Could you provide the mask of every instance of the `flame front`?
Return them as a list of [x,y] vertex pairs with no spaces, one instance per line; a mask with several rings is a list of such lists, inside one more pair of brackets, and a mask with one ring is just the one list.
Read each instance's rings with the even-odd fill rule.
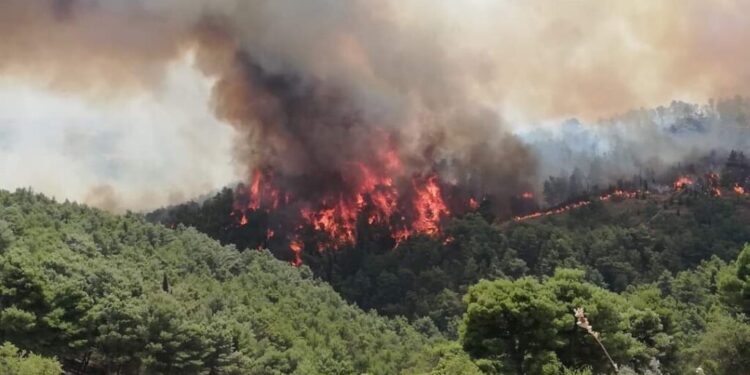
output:
[[301,252],[302,254],[303,247],[302,243],[295,239],[291,241],[289,246],[291,251],[293,252],[294,258],[291,262],[292,266],[298,267],[303,264],[302,263]]
[[424,184],[419,185],[416,179],[412,182],[416,196],[414,203],[417,213],[417,217],[413,225],[414,231],[418,233],[424,233],[432,235],[439,233],[439,223],[442,216],[448,216],[450,213],[443,199],[437,176],[433,175],[428,177]]
[[[444,198],[440,179],[437,174],[431,173],[426,176],[415,175],[411,177],[404,176],[402,164],[395,153],[389,151],[379,155],[377,168],[361,162],[351,162],[346,172],[341,174],[339,184],[345,187],[333,194],[325,194],[318,199],[306,197],[287,191],[270,170],[255,169],[252,173],[249,186],[240,186],[236,192],[233,215],[240,227],[250,224],[257,213],[266,214],[265,219],[275,215],[285,218],[267,228],[263,242],[257,246],[267,245],[271,240],[278,241],[277,233],[286,238],[293,256],[292,265],[302,264],[302,254],[306,245],[315,245],[317,251],[335,250],[342,247],[356,244],[360,224],[387,228],[394,246],[417,233],[437,237],[441,232],[441,221],[451,213]],[[300,240],[304,231],[308,228],[319,234],[310,239]],[[258,222],[257,225],[272,225],[267,222]]]
[[279,200],[280,194],[279,190],[274,187],[272,173],[268,171],[255,170],[252,175],[252,180],[250,185],[246,187],[240,187],[235,195],[234,209],[242,213],[240,221],[241,226],[248,223],[245,213],[246,210],[255,211],[262,209],[268,211],[277,209],[279,206]]
[[[515,221],[521,221],[546,216],[558,215],[569,211],[575,209],[590,205],[593,200],[582,200],[555,208],[548,210],[535,212],[521,216],[517,216],[512,219]],[[627,191],[618,189],[610,193],[599,196],[598,199],[602,201],[608,201],[614,198],[626,199],[630,199],[638,197],[639,191]]]

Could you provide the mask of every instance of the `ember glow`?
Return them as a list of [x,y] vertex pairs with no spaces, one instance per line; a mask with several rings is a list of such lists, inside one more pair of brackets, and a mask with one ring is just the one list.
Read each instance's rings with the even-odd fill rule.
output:
[[735,184],[735,185],[733,188],[734,192],[739,195],[744,195],[745,193],[745,189],[741,186],[739,184]]
[[718,173],[712,172],[706,174],[705,179],[706,177],[706,183],[709,191],[711,195],[717,197],[721,197],[722,193],[719,181],[720,181]]
[[700,191],[715,197],[722,197],[722,192],[720,182],[719,174],[715,172],[709,172],[704,175],[695,177],[696,178],[685,176],[679,177],[673,184],[673,190],[677,193],[685,191],[689,188],[693,191]]
[[302,264],[301,253],[303,248],[301,243],[300,242],[296,240],[292,240],[290,243],[290,250],[293,252],[294,258],[291,263],[293,266],[298,267]]
[[468,203],[468,205],[471,210],[475,210],[479,208],[480,204],[474,197],[470,197]]
[[679,177],[673,184],[674,190],[679,191],[684,189],[689,186],[693,185],[693,180],[688,177]]

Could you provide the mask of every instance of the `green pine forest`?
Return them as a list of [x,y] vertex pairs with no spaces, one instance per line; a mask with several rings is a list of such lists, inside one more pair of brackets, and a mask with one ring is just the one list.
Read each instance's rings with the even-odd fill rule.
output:
[[[444,232],[453,239],[414,237],[392,250],[379,247],[377,236],[361,235],[361,242],[336,252],[305,253],[303,267],[290,267],[283,249],[249,249],[241,240],[246,227],[226,230],[232,192],[227,190],[202,203],[186,204],[152,213],[115,215],[72,202],[60,203],[28,190],[0,191],[0,374],[13,374],[645,374],[688,374],[745,375],[750,373],[750,248],[750,201],[745,197],[711,197],[692,193],[661,200],[648,197],[624,201],[598,202],[562,215],[521,222],[500,223],[481,210],[451,219]],[[591,333],[574,314],[575,308],[583,308]]]

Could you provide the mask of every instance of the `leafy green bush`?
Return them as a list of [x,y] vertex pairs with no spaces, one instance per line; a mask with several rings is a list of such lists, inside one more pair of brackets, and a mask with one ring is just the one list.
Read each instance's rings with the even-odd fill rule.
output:
[[42,357],[38,355],[21,351],[11,343],[5,342],[0,348],[0,374],[7,375],[58,375],[62,373],[62,367],[56,360]]

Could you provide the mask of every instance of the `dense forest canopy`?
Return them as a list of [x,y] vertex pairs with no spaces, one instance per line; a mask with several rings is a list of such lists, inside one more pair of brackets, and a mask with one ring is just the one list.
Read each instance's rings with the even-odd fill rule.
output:
[[[730,153],[719,177],[699,177],[694,185],[679,186],[662,194],[649,191],[631,195],[613,195],[606,200],[592,198],[587,204],[565,212],[536,219],[502,221],[479,206],[475,211],[449,219],[438,236],[414,236],[392,248],[379,238],[377,226],[358,226],[359,239],[355,244],[332,251],[306,251],[301,258],[315,276],[331,284],[347,301],[392,317],[404,316],[416,323],[433,325],[443,336],[459,343],[464,350],[442,349],[438,362],[461,366],[462,371],[505,374],[607,373],[612,365],[593,339],[577,326],[572,310],[583,306],[615,363],[621,364],[621,372],[679,374],[700,370],[712,374],[744,374],[749,368],[742,354],[748,339],[748,284],[747,259],[750,249],[741,250],[750,239],[750,198],[735,187],[746,185],[748,167],[741,152]],[[261,225],[238,225],[232,215],[233,190],[227,189],[201,203],[194,202],[154,212],[146,216],[167,225],[191,225],[223,243],[253,249],[255,236],[262,236],[262,215],[250,218]],[[270,243],[273,255],[285,261],[291,261],[283,243]],[[730,339],[724,336],[730,331],[738,334]],[[469,356],[453,358],[456,353]]]
[[[224,246],[182,223],[170,228],[150,223],[141,215],[116,216],[73,203],[59,203],[29,191],[0,192],[0,341],[4,342],[0,364],[20,374],[28,367],[40,373],[55,373],[61,365],[68,373],[277,374],[579,374],[608,373],[616,363],[620,373],[679,374],[701,370],[708,374],[746,374],[750,369],[747,350],[750,346],[750,247],[740,245],[750,237],[741,220],[747,213],[745,197],[728,199],[690,194],[660,206],[646,198],[593,204],[560,216],[517,223],[492,224],[478,212],[454,219],[445,229],[449,243],[425,235],[412,238],[393,250],[354,247],[335,253],[310,254],[301,268],[273,258],[268,251]],[[597,338],[578,325],[574,309],[583,308]],[[192,217],[198,220],[221,196],[202,205],[193,205]],[[344,301],[325,281],[329,281],[349,302]],[[597,342],[606,347],[610,362]]]
[[[746,374],[750,369],[750,324],[750,247],[742,245],[750,241],[750,198],[743,194],[719,196],[694,187],[667,195],[612,196],[563,213],[530,220],[499,221],[481,208],[448,220],[439,235],[413,235],[394,248],[380,241],[376,226],[363,225],[357,243],[334,251],[305,251],[302,266],[294,268],[283,248],[249,248],[255,226],[238,224],[229,214],[234,199],[229,188],[202,203],[191,203],[148,214],[114,215],[74,203],[60,203],[30,191],[0,192],[0,343],[0,369],[11,374],[27,372],[101,374],[358,374],[589,374],[611,372],[645,374],[683,374],[699,369],[707,374]],[[729,160],[744,173],[744,156],[736,152]],[[721,184],[733,184],[738,177],[730,174]],[[585,312],[585,325],[573,311]]]
[[[412,319],[429,316],[442,331],[456,337],[458,318],[462,312],[461,298],[469,286],[483,279],[551,276],[558,267],[584,269],[588,281],[616,292],[625,291],[629,286],[656,281],[663,275],[690,269],[713,256],[726,261],[734,259],[745,242],[750,241],[750,195],[737,193],[734,189],[746,185],[748,170],[743,153],[732,151],[727,159],[715,187],[705,184],[706,178],[700,177],[688,188],[670,188],[666,193],[644,189],[629,195],[613,195],[606,201],[595,198],[581,198],[580,192],[565,199],[587,199],[585,205],[561,214],[530,220],[502,220],[480,206],[471,212],[449,218],[438,236],[414,236],[393,247],[383,228],[360,221],[357,227],[358,239],[354,245],[318,251],[314,245],[306,246],[301,258],[314,274],[329,283],[346,299],[366,309],[373,308],[386,315],[402,315]],[[201,203],[192,202],[150,213],[146,218],[172,226],[180,224],[194,227],[225,244],[235,244],[239,249],[254,248],[259,243],[266,244],[278,259],[293,261],[282,234],[266,242],[265,234],[269,213],[261,210],[248,214],[248,225],[240,225],[233,215],[233,191],[227,188]],[[313,244],[322,234],[309,229],[300,241]],[[697,166],[686,166],[684,173],[700,174]],[[716,196],[714,188],[725,192],[723,196]]]
[[90,373],[253,374],[337,374],[360,373],[393,374],[418,365],[419,356],[438,335],[427,326],[420,331],[403,319],[385,319],[344,302],[329,286],[314,278],[307,267],[293,268],[272,258],[267,252],[251,251],[240,252],[232,246],[222,246],[191,228],[181,227],[172,230],[148,223],[137,215],[116,216],[73,203],[59,204],[29,191],[0,192],[0,339],[34,353],[57,358],[67,370]]

